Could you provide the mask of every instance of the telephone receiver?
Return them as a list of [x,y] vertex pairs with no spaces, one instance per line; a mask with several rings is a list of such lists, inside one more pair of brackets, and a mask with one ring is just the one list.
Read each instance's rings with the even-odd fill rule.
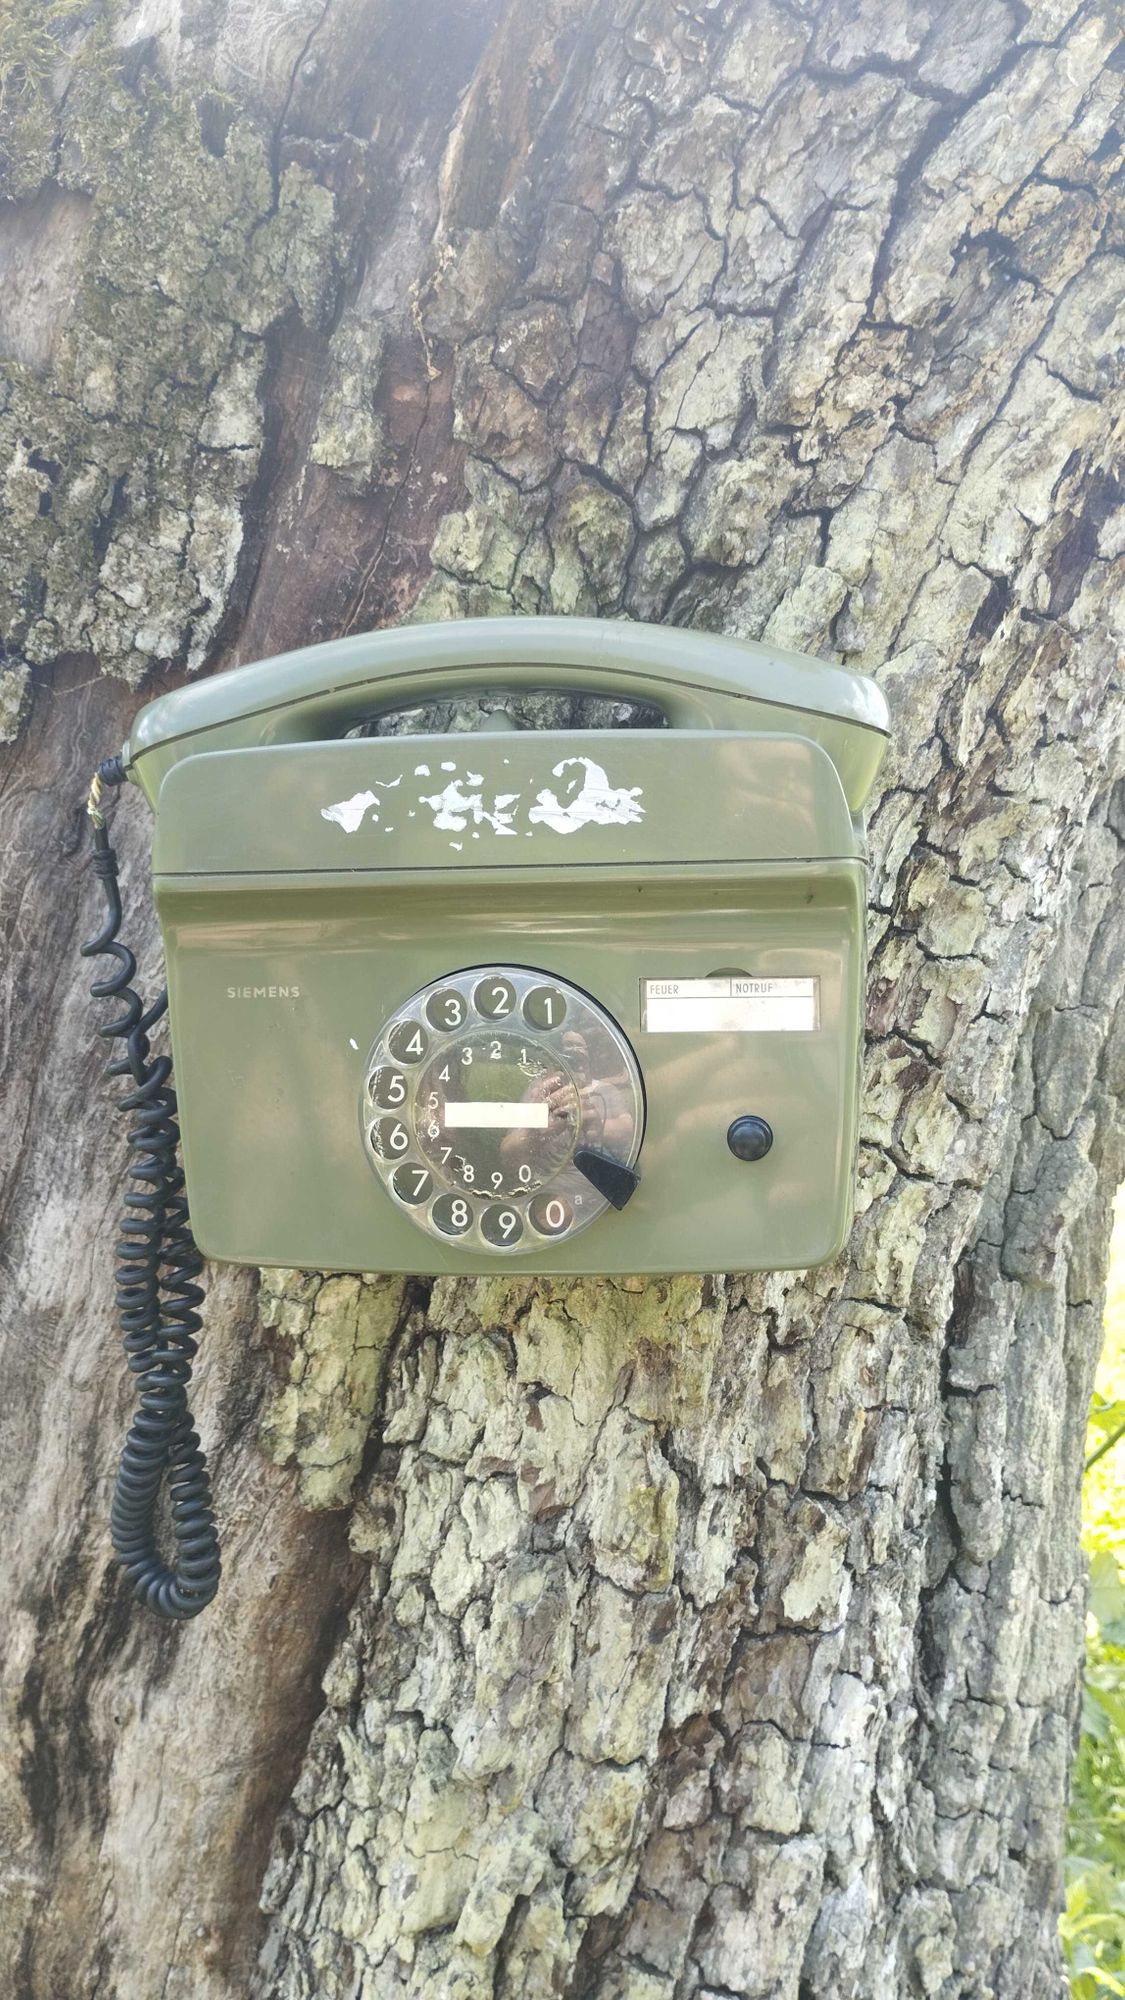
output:
[[681,731],[796,730],[829,752],[852,812],[860,810],[882,757],[889,719],[879,687],[866,676],[775,647],[672,628],[581,618],[510,618],[408,626],[327,642],[223,673],[160,698],[141,711],[121,755],[125,769],[154,803],[164,776],[177,760],[192,753],[338,740],[384,711],[498,690],[535,691],[547,688],[655,704],[671,729]]
[[[112,1503],[113,1543],[138,1598],[164,1617],[191,1618],[215,1595],[221,1568],[207,1470],[186,1398],[199,1318],[201,1257],[331,1271],[565,1275],[798,1268],[826,1260],[844,1243],[852,1212],[865,964],[866,852],[862,811],[886,744],[887,706],[868,677],[776,648],[675,629],[583,619],[512,618],[402,627],[305,648],[176,690],[143,708],[119,757],[100,765],[88,801],[107,922],[83,950],[113,966],[92,990],[120,1008],[98,1032],[122,1051],[109,1065],[133,1119],[126,1213],[116,1252],[122,1335],[139,1396]],[[381,715],[475,695],[549,689],[655,705],[663,728],[519,730],[498,713],[473,732],[355,735]],[[147,1010],[133,986],[103,795],[128,778],[154,806],[153,891],[165,949],[167,991]],[[159,1551],[155,1519],[162,1485],[170,1496],[175,1563]],[[176,1077],[149,1037],[167,1003]]]

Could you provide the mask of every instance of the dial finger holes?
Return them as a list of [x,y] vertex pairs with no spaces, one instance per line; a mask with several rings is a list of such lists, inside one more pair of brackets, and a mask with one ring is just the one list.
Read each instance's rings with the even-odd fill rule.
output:
[[542,1030],[555,1030],[562,1026],[567,1010],[566,998],[558,987],[541,985],[531,989],[524,1001],[523,1009],[526,1019],[534,1026]]
[[416,1206],[428,1200],[433,1191],[434,1181],[430,1170],[413,1163],[405,1163],[396,1168],[391,1178],[391,1186],[399,1199],[411,1206]]
[[517,1207],[501,1203],[494,1203],[486,1209],[481,1219],[481,1232],[486,1241],[498,1248],[510,1248],[519,1242],[523,1235],[523,1219]]
[[[418,988],[385,1018],[365,1067],[360,1109],[367,1158],[398,1213],[386,1221],[397,1230],[407,1221],[436,1241],[457,1247],[452,1265],[485,1271],[499,1255],[550,1251],[543,1268],[554,1268],[555,1251],[606,1213],[608,1202],[596,1188],[584,1184],[575,1161],[582,1147],[633,1163],[643,1128],[643,1087],[633,1051],[617,1022],[582,989],[549,972],[502,963],[451,971]],[[386,1247],[402,1270],[408,1254],[396,1236]],[[371,1252],[377,1265],[381,1243],[375,1241]]]
[[429,1047],[429,1038],[421,1023],[413,1018],[395,1024],[388,1038],[390,1053],[399,1062],[412,1064],[421,1060]]
[[435,1200],[429,1212],[431,1220],[437,1229],[447,1236],[458,1236],[463,1234],[469,1229],[473,1218],[470,1205],[465,1197],[446,1193]]
[[371,1142],[378,1156],[385,1160],[396,1160],[410,1151],[411,1139],[409,1131],[401,1119],[387,1117],[378,1120],[371,1130]]
[[468,1004],[464,995],[454,987],[448,987],[440,990],[428,999],[425,1010],[427,1018],[433,1027],[440,1033],[454,1032],[464,1025],[468,1016]]
[[530,1204],[528,1212],[530,1223],[541,1234],[548,1237],[557,1237],[565,1234],[573,1223],[574,1213],[572,1204],[561,1196],[544,1193],[536,1197]]
[[474,992],[474,1002],[481,1015],[490,1020],[501,1020],[514,1010],[516,1003],[515,989],[510,980],[497,974],[480,981]]
[[407,1096],[407,1080],[401,1070],[383,1064],[370,1075],[368,1082],[368,1089],[373,1103],[381,1109],[397,1110],[405,1103]]

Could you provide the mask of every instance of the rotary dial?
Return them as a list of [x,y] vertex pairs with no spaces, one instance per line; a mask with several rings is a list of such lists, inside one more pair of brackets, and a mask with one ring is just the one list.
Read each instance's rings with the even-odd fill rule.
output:
[[635,1056],[619,1026],[589,996],[567,982],[521,967],[491,966],[453,974],[420,990],[386,1022],[368,1061],[362,1109],[364,1136],[370,1161],[391,1197],[428,1235],[472,1249],[527,1252],[578,1233],[612,1204],[621,1207],[637,1181],[632,1169],[643,1137],[643,1090]]

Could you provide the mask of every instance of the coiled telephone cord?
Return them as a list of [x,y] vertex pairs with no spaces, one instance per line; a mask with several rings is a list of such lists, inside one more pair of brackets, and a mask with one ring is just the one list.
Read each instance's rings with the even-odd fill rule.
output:
[[[107,1064],[108,1076],[131,1078],[131,1086],[117,1100],[119,1110],[132,1114],[128,1183],[115,1253],[116,1306],[128,1367],[136,1379],[137,1408],[121,1454],[111,1512],[112,1543],[138,1600],[163,1618],[186,1621],[204,1609],[218,1589],[221,1564],[206,1461],[187,1400],[204,1291],[196,1281],[203,1266],[191,1232],[183,1171],[178,1161],[179,1131],[170,1057],[150,1054],[149,1031],[167,1009],[166,989],[146,1012],[133,986],[136,958],[118,938],[122,916],[117,861],[101,807],[103,785],[121,785],[125,776],[118,758],[99,765],[86,806],[93,828],[93,867],[105,894],[107,917],[103,929],[80,948],[84,957],[109,956],[115,968],[89,988],[94,997],[121,999],[124,1011],[97,1030],[102,1039],[125,1042],[125,1051]],[[157,1546],[157,1516],[161,1487],[166,1481],[176,1567],[171,1568]]]

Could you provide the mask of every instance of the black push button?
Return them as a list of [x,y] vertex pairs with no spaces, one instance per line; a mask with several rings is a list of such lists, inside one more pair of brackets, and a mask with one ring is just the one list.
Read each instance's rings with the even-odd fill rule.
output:
[[756,1115],[744,1115],[734,1120],[727,1131],[727,1143],[735,1157],[744,1161],[758,1161],[768,1153],[773,1143],[773,1131],[766,1120]]
[[616,1210],[624,1209],[639,1183],[639,1175],[630,1168],[591,1148],[580,1148],[573,1154],[574,1164],[598,1193],[604,1196]]

